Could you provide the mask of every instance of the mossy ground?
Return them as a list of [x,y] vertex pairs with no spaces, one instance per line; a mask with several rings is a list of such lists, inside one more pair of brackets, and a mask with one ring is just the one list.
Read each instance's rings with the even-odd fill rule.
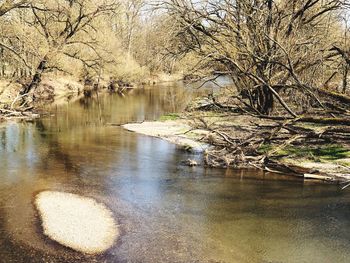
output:
[[[306,159],[318,162],[326,161],[333,161],[350,158],[350,148],[345,147],[341,145],[335,144],[324,144],[326,145],[309,146],[311,145],[296,147],[298,146],[288,146],[282,149],[277,150],[274,155],[282,156],[304,159]],[[274,149],[274,146],[267,144],[260,147],[259,152],[266,153]]]
[[[211,138],[215,138],[215,130],[221,131],[231,138],[236,138],[243,141],[247,140],[256,130],[256,125],[266,126],[269,125],[275,125],[275,121],[262,119],[242,114],[234,114],[212,110],[210,111],[192,111],[179,114],[175,113],[171,113],[160,117],[159,121],[164,124],[168,121],[183,121],[189,125],[188,130],[177,129],[176,134],[183,134],[188,138],[197,141],[208,140],[208,144],[211,144]],[[286,146],[274,144],[263,144],[258,151],[261,154],[268,153],[271,159],[274,159],[283,164],[297,166],[314,171],[316,170],[331,174],[341,174],[348,175],[350,164],[350,144],[330,143],[326,144],[318,143],[310,143],[306,140],[303,145],[290,145]],[[309,129],[321,133],[327,126],[322,124],[304,123],[299,123],[299,128]],[[184,149],[190,149],[185,144]]]
[[180,117],[180,115],[176,113],[170,113],[165,115],[164,115],[159,118],[159,121],[171,121],[178,120]]

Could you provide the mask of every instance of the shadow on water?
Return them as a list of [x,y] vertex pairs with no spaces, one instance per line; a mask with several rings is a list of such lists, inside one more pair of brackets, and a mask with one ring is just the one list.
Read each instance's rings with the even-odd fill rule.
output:
[[[9,123],[0,129],[0,262],[348,262],[350,241],[349,200],[350,195],[334,186],[324,185],[305,185],[299,181],[269,180],[279,175],[267,175],[254,170],[233,170],[192,168],[180,165],[181,161],[188,158],[201,158],[189,154],[164,141],[128,132],[119,127],[107,126],[103,123],[123,123],[158,119],[162,114],[181,111],[198,91],[186,89],[179,84],[135,90],[125,96],[114,94],[82,99],[59,107],[53,106],[51,116],[32,123]],[[71,192],[94,198],[110,207],[119,221],[122,232],[117,244],[104,255],[97,257],[85,256],[48,241],[39,231],[38,222],[32,203],[33,194],[46,189]]]

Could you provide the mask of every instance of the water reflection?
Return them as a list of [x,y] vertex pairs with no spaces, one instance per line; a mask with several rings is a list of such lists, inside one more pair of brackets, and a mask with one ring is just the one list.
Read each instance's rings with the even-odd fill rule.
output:
[[[124,97],[115,94],[85,99],[60,107],[52,107],[53,116],[31,123],[10,123],[0,129],[0,246],[1,262],[347,262],[350,255],[349,194],[345,191],[339,191],[336,186],[320,186],[304,185],[300,182],[273,181],[269,179],[280,175],[265,175],[254,170],[246,171],[194,168],[178,165],[183,160],[189,158],[200,158],[178,150],[175,146],[161,140],[127,132],[119,127],[106,126],[105,123],[122,123],[156,119],[162,114],[181,110],[197,91],[190,91],[178,86],[169,86],[136,90]],[[33,196],[36,192],[47,189],[67,191],[93,197],[109,206],[120,221],[123,234],[117,245],[105,255],[97,257],[87,257],[48,241],[41,233],[32,203]]]

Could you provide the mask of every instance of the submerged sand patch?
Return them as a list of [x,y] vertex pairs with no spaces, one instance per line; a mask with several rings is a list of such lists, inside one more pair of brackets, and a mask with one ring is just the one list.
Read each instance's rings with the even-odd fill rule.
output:
[[117,223],[113,216],[113,213],[104,205],[91,198],[83,197],[75,194],[51,191],[44,191],[37,195],[35,201],[35,205],[41,217],[44,234],[53,240],[65,246],[86,254],[99,254],[104,252],[112,246],[116,240],[119,234]]

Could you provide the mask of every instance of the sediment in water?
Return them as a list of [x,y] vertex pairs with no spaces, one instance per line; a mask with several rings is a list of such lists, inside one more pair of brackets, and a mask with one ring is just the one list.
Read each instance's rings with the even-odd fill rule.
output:
[[113,216],[113,213],[104,205],[99,203],[93,199],[80,196],[75,194],[51,191],[45,191],[38,194],[35,199],[35,205],[41,218],[44,234],[53,240],[65,246],[86,254],[100,254],[104,252],[108,249],[113,246],[119,234],[117,223]]

